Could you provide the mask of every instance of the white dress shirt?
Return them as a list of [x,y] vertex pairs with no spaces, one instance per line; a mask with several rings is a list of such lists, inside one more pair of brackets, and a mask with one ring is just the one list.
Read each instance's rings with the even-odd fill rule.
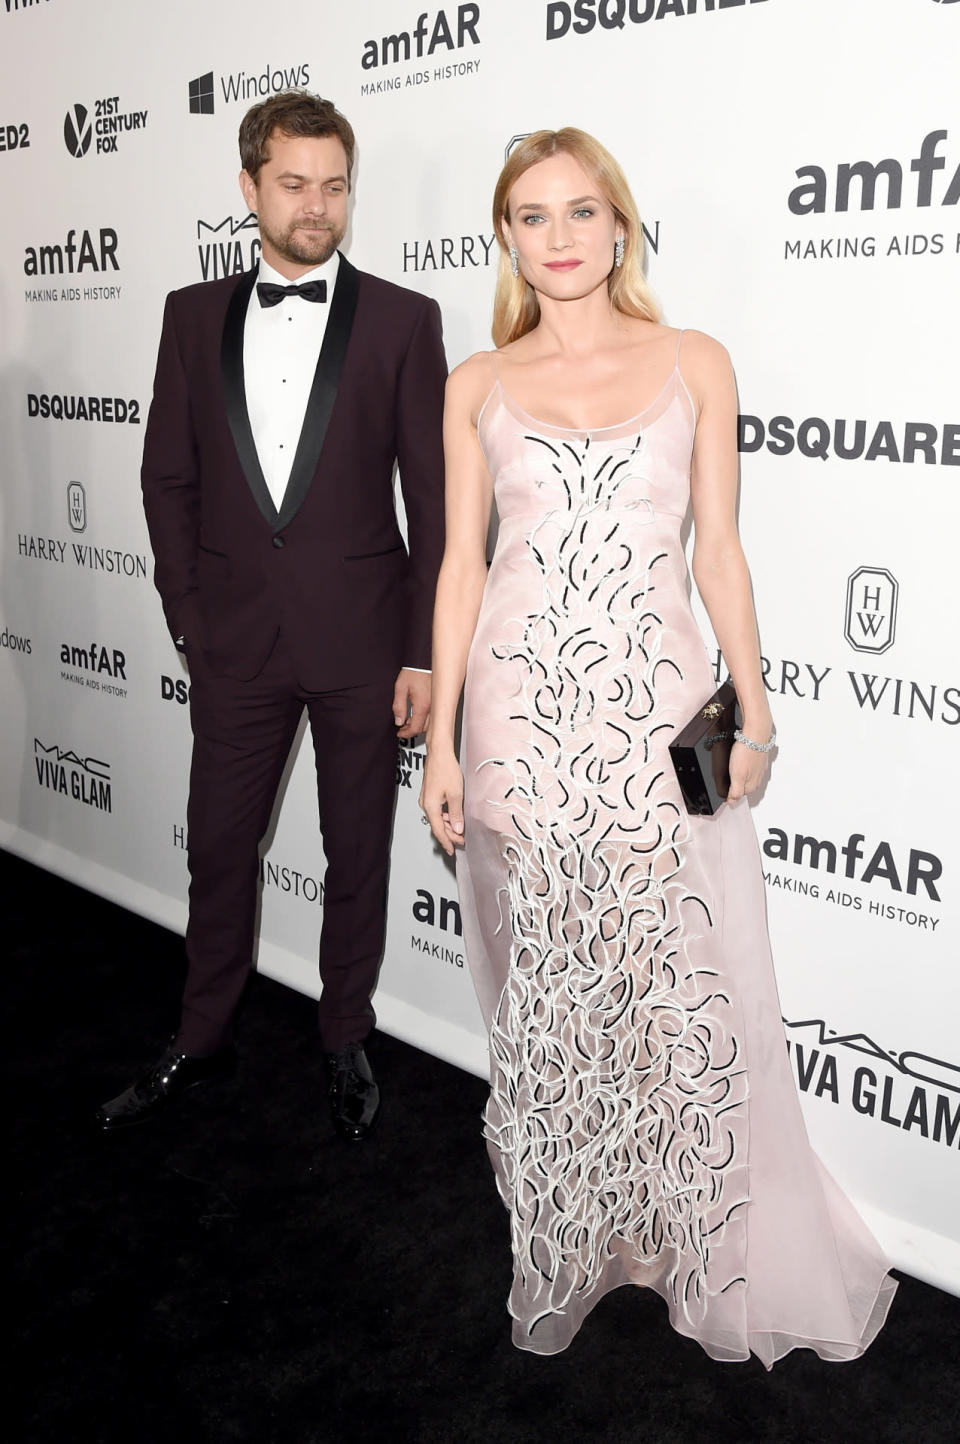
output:
[[[281,508],[296,451],[326,327],[339,268],[340,256],[336,251],[329,260],[300,277],[297,284],[324,279],[328,285],[326,302],[308,301],[298,296],[288,296],[272,307],[261,306],[255,285],[249,299],[244,332],[243,364],[246,401],[252,433],[265,481],[278,513]],[[285,286],[289,280],[260,258],[258,280]]]
[[[297,284],[319,279],[327,282],[327,301],[310,301],[290,295],[274,306],[262,307],[255,286],[249,300],[244,333],[243,364],[247,408],[255,444],[266,484],[278,512],[281,508],[299,438],[325,331],[339,266],[339,253],[299,278]],[[292,283],[260,258],[258,280],[285,286]]]

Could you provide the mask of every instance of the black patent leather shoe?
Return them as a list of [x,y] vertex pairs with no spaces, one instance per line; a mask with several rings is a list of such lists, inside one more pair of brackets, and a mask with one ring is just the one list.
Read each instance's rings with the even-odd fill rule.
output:
[[380,1105],[380,1092],[362,1044],[355,1042],[339,1052],[325,1054],[328,1073],[331,1114],[335,1129],[340,1136],[351,1141],[359,1141],[365,1138],[376,1120]]
[[232,1045],[208,1056],[196,1057],[180,1053],[171,1043],[152,1067],[123,1092],[100,1107],[95,1116],[95,1122],[103,1131],[112,1131],[148,1120],[191,1087],[232,1075],[236,1066],[236,1052]]

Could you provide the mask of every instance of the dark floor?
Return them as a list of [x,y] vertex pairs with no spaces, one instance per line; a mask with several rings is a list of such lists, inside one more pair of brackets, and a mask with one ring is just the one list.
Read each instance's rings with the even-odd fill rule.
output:
[[101,1137],[86,1125],[95,1103],[114,1093],[162,1046],[180,992],[182,943],[170,933],[1,852],[10,931],[6,973],[12,1013],[9,1051],[13,1169],[8,1175],[19,1216],[9,1234],[15,1283],[6,1314],[19,1337],[4,1359],[17,1396],[6,1435],[11,1441],[308,1444],[414,1441],[418,1444],[571,1444],[585,1440],[648,1444],[884,1444],[955,1444],[960,1438],[960,1300],[905,1278],[886,1328],[863,1361],[837,1366],[798,1351],[766,1374],[759,1364],[717,1365],[669,1328],[658,1297],[622,1289],[601,1303],[567,1353],[548,1360],[514,1350],[504,1306],[510,1268],[506,1218],[494,1189],[478,1123],[486,1089],[479,1080],[381,1034],[370,1049],[386,1090],[382,1126],[359,1148],[334,1141],[326,1118],[311,1002],[271,981],[256,979],[244,1019],[242,1068],[236,1081],[190,1095],[178,1111],[120,1136]]

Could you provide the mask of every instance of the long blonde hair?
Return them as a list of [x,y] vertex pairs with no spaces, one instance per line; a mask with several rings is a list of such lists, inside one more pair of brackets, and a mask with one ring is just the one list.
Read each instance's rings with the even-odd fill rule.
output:
[[623,314],[656,322],[660,320],[660,309],[645,280],[642,268],[644,241],[640,217],[622,169],[609,152],[594,138],[578,128],[566,127],[558,131],[542,130],[530,134],[512,151],[498,178],[493,201],[493,226],[500,247],[499,268],[494,304],[492,335],[497,349],[533,330],[540,320],[540,308],[535,292],[522,275],[514,277],[502,223],[509,222],[509,194],[519,177],[535,164],[559,152],[570,155],[592,177],[611,206],[624,236],[623,265],[611,269],[607,284],[611,305]]

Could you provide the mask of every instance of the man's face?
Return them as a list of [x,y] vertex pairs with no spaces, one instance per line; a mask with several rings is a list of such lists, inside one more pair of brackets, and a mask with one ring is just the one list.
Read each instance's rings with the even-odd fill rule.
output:
[[330,259],[345,234],[347,223],[348,186],[346,153],[338,136],[315,138],[286,136],[274,131],[268,143],[268,155],[255,181],[243,170],[239,180],[247,206],[257,213],[265,261],[291,280]]

